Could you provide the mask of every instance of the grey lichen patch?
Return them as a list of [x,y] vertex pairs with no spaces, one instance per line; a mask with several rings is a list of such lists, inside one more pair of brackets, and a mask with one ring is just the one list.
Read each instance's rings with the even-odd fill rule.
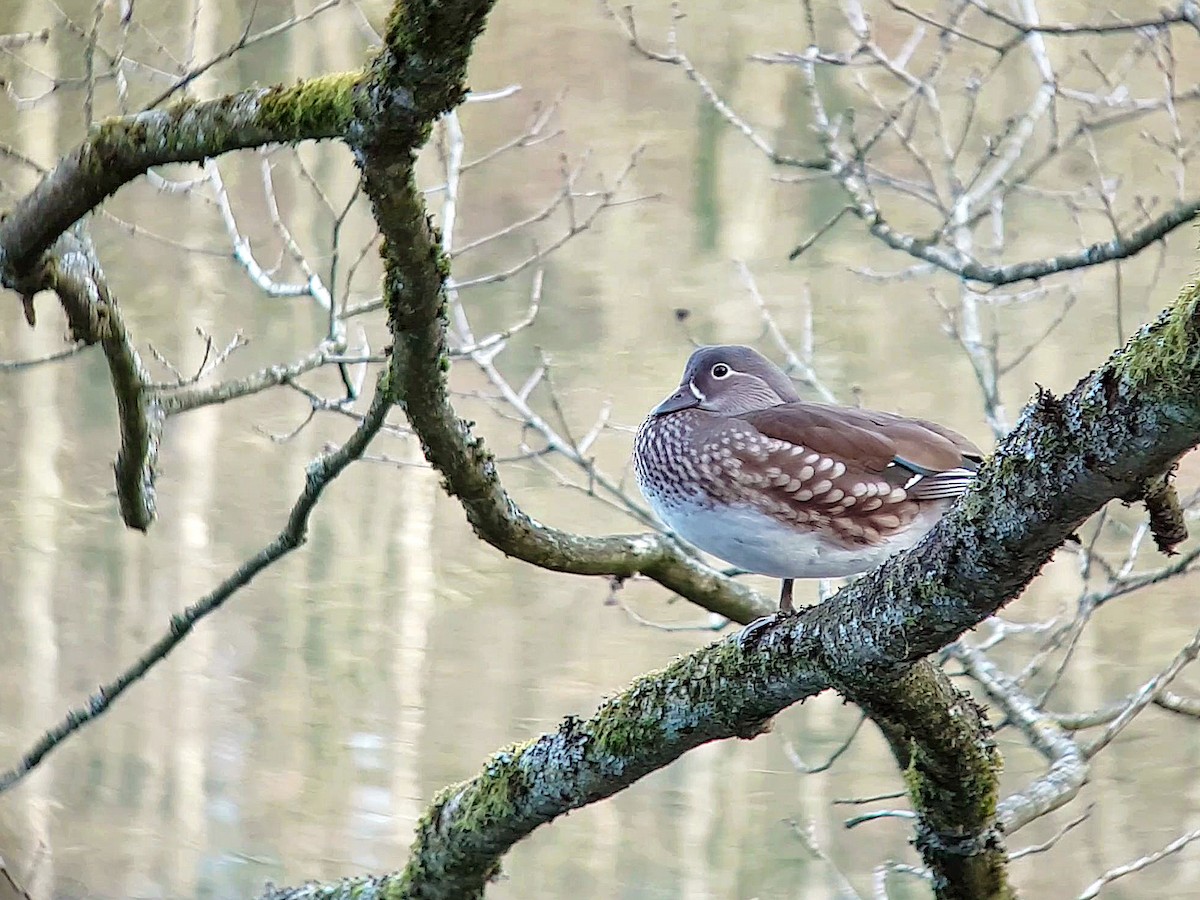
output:
[[398,879],[391,875],[379,876],[366,876],[350,877],[327,883],[312,882],[298,887],[278,888],[269,884],[265,892],[260,896],[260,900],[385,900],[402,896],[398,891]]

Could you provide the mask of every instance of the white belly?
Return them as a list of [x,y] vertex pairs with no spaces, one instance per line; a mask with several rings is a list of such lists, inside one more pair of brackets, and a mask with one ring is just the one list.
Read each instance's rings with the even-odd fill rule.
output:
[[674,532],[697,547],[747,571],[779,578],[822,578],[841,577],[871,570],[888,558],[915,545],[937,518],[924,527],[909,528],[877,545],[846,547],[823,530],[801,530],[786,525],[750,506],[714,508],[702,501],[665,504],[651,497],[651,506]]

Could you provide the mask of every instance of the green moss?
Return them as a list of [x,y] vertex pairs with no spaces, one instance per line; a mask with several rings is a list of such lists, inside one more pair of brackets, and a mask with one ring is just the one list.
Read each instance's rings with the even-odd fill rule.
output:
[[638,752],[643,752],[648,748],[662,741],[662,717],[645,716],[630,716],[627,711],[615,706],[601,715],[594,731],[594,753],[616,759],[623,760]]
[[[479,830],[489,825],[510,819],[514,816],[514,806],[522,801],[529,793],[528,777],[517,761],[530,746],[526,744],[516,745],[494,753],[485,765],[480,777],[475,780],[464,797],[459,812],[457,827],[469,832]],[[449,801],[460,786],[442,794]]]
[[955,830],[965,827],[975,830],[985,828],[994,820],[999,800],[999,779],[1002,763],[999,753],[987,742],[961,748],[963,758],[972,760],[972,764],[957,766],[951,774],[952,779],[945,787],[938,785],[928,754],[912,739],[909,746],[909,762],[903,773],[907,793],[915,810],[929,818],[933,825]]
[[[494,754],[485,765],[481,775],[470,781],[451,785],[440,791],[416,824],[416,846],[457,845],[461,839],[444,835],[443,815],[453,811],[448,817],[454,831],[460,834],[484,834],[490,826],[513,819],[515,805],[525,798],[529,789],[527,777],[517,762],[530,746],[526,743],[509,747]],[[411,887],[439,880],[446,872],[435,873],[428,870],[431,862],[447,865],[451,860],[414,852],[399,881],[388,886],[387,896],[412,897]],[[495,877],[499,870],[499,858],[487,853],[478,857],[479,866],[476,870],[485,882]],[[462,859],[455,859],[450,867],[464,883],[477,883]],[[473,892],[463,896],[477,896]]]
[[999,786],[1000,776],[1003,768],[1002,757],[994,748],[989,748],[987,754],[989,766],[987,771],[978,771],[976,780],[971,789],[971,793],[976,801],[979,814],[983,822],[990,822],[995,819],[999,801]]
[[343,133],[354,116],[355,108],[355,90],[363,76],[363,72],[343,72],[307,79],[291,87],[276,87],[269,90],[259,101],[258,122],[265,128],[277,133],[281,141],[334,136]]
[[911,803],[914,808],[920,810],[925,808],[927,804],[927,796],[925,781],[917,767],[917,760],[919,752],[919,745],[915,741],[910,741],[909,756],[909,763],[902,773],[902,777]]
[[1143,386],[1176,382],[1182,376],[1191,376],[1190,380],[1196,380],[1194,369],[1200,361],[1200,282],[1194,279],[1183,287],[1176,302],[1158,322],[1135,337],[1112,362],[1113,368],[1134,390]]
[[688,676],[678,670],[687,660],[682,659],[664,669],[649,672],[635,680],[623,693],[606,701],[597,712],[591,727],[592,743],[590,754],[594,757],[607,757],[622,761],[639,752],[644,753],[647,748],[661,744],[663,737],[662,709],[664,701],[664,683],[677,683]]

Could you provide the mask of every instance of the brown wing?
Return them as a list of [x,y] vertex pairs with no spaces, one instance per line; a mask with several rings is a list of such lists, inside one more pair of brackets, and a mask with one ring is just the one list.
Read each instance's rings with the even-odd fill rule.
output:
[[704,437],[699,463],[709,488],[722,500],[754,505],[782,519],[832,530],[849,544],[873,542],[908,525],[920,512],[920,501],[949,499],[963,492],[973,476],[978,448],[948,429],[930,427],[928,423],[883,413],[796,402],[720,420]]
[[696,460],[700,485],[718,501],[755,507],[779,519],[832,532],[848,544],[871,543],[908,525],[919,514],[920,506],[902,486],[904,477],[912,474],[887,468],[886,444],[848,437],[858,448],[873,447],[877,453],[863,466],[863,455],[852,457],[848,463],[834,454],[847,447],[841,428],[831,434],[818,430],[811,434],[817,440],[797,443],[763,434],[742,418],[722,418],[703,434]]
[[892,463],[899,463],[912,472],[927,475],[963,468],[974,469],[982,457],[981,451],[971,441],[951,430],[927,421],[871,410],[829,406],[822,404],[798,401],[744,414],[738,417],[766,436],[809,447],[843,460],[855,460],[868,471],[881,472]]

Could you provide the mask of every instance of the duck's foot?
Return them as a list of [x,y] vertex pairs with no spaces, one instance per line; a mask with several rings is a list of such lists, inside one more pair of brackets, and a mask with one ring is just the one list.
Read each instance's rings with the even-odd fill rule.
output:
[[743,651],[751,649],[761,640],[762,633],[779,619],[781,613],[773,613],[768,615],[757,618],[743,628],[737,638],[739,646]]

